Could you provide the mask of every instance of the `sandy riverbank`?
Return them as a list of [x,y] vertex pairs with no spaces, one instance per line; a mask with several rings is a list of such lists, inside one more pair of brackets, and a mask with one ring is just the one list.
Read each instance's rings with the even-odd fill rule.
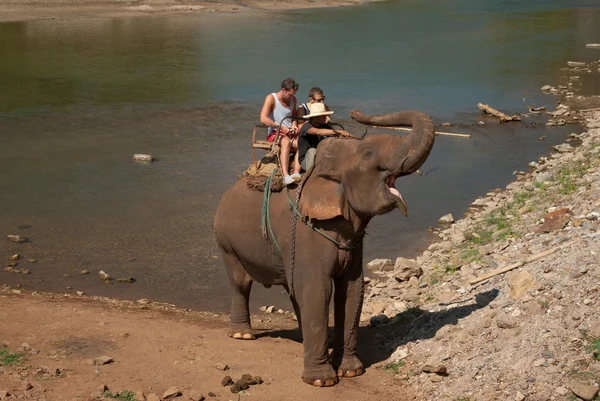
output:
[[0,1],[0,22],[48,19],[99,18],[134,17],[161,14],[226,13],[253,12],[270,12],[297,9],[335,7],[353,6],[382,0],[335,0],[313,1],[309,0],[289,1],[273,1],[257,0],[235,1],[186,1],[164,0],[129,1],[73,0],[40,1],[32,0],[15,0],[13,1]]

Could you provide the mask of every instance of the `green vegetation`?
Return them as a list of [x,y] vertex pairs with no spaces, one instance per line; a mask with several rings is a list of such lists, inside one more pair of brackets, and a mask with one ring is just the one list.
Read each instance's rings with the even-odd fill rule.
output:
[[25,358],[25,355],[21,353],[10,353],[9,351],[5,350],[0,350],[0,366],[9,366],[18,365],[22,363]]
[[398,374],[400,373],[400,369],[406,365],[406,362],[403,360],[399,360],[395,362],[391,362],[383,366],[383,369],[387,372],[391,374]]
[[123,391],[113,394],[109,392],[108,391],[103,393],[104,398],[112,398],[117,400],[128,401],[138,401],[135,397],[135,393],[131,391],[127,390],[123,390]]

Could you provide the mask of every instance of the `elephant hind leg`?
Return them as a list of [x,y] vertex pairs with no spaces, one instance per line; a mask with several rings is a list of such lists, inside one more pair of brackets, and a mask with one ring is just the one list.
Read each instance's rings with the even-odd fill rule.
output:
[[249,308],[249,298],[253,281],[235,254],[231,254],[223,250],[222,254],[230,284],[230,289],[232,300],[230,315],[231,327],[229,336],[235,339],[248,340],[254,340],[255,338],[251,326]]

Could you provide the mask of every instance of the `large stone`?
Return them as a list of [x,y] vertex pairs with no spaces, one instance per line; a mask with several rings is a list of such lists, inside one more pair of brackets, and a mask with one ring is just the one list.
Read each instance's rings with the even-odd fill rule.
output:
[[553,175],[549,172],[541,172],[536,175],[534,181],[538,183],[540,183],[549,182],[553,180]]
[[535,286],[535,281],[533,277],[526,269],[511,276],[509,280],[509,285],[511,290],[510,294],[512,298],[517,299],[521,298],[524,294]]
[[444,226],[448,226],[452,224],[455,220],[452,214],[450,213],[439,218],[438,223],[439,224]]
[[497,327],[504,329],[510,329],[518,327],[518,323],[514,317],[504,314],[500,314],[497,318],[496,323]]
[[423,270],[416,261],[402,257],[398,257],[395,262],[394,269],[396,272],[394,276],[396,280],[401,282],[408,281],[412,277],[419,277],[423,274]]
[[567,208],[561,208],[545,215],[544,218],[544,222],[536,231],[540,233],[546,233],[563,229],[568,223],[571,217],[571,211]]
[[569,384],[569,387],[574,394],[581,399],[585,401],[591,401],[595,398],[599,391],[599,388],[591,385],[579,382],[573,382]]
[[146,397],[146,401],[161,401],[160,397],[156,394],[155,393],[151,393]]
[[104,365],[112,363],[114,361],[112,357],[106,356],[101,356],[94,359],[96,365]]
[[170,400],[170,399],[178,397],[182,395],[181,391],[177,387],[173,386],[168,389],[167,389],[163,395],[163,400]]
[[375,270],[390,271],[394,268],[394,264],[391,259],[375,259],[368,263],[367,263],[366,267],[372,270]]

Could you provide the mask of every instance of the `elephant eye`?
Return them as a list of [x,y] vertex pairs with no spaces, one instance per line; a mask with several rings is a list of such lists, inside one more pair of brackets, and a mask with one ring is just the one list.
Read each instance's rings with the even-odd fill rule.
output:
[[371,158],[373,155],[373,150],[368,150],[364,152],[364,157],[367,158]]

